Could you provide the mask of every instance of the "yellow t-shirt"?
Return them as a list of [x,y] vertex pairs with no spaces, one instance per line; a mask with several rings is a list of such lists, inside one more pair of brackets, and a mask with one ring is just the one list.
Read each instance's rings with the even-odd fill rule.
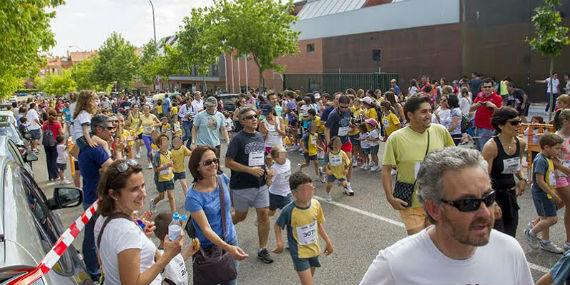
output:
[[389,137],[392,133],[400,128],[400,122],[398,118],[394,113],[390,112],[388,115],[384,115],[382,118],[382,122],[385,128],[386,134]]
[[[172,166],[167,168],[159,171],[158,181],[160,182],[164,182],[172,180],[174,177]],[[159,167],[172,161],[170,150],[165,153],[161,153],[160,151],[156,153],[156,155],[160,155],[159,159],[158,164]]]
[[320,117],[319,116],[315,116],[311,123],[311,124],[315,124],[317,128],[317,133],[322,134],[324,134],[325,128],[325,124],[322,122]]
[[[398,170],[397,181],[412,184],[416,181],[418,171],[422,161],[424,160],[427,146],[428,132],[430,141],[428,153],[446,147],[450,147],[455,145],[453,140],[446,128],[438,124],[432,124],[424,133],[419,133],[412,130],[409,126],[396,131],[389,136],[387,143],[385,147],[383,160],[382,164],[388,166],[396,166]],[[416,208],[421,207],[417,195],[413,195],[412,207]]]
[[143,134],[148,135],[150,135],[152,132],[154,128],[154,124],[156,123],[157,117],[153,114],[149,114],[148,116],[142,115],[141,118],[142,123],[141,125],[143,130]]
[[337,153],[333,153],[331,150],[328,154],[328,166],[332,173],[337,179],[346,178],[345,170],[350,164],[350,159],[346,153],[341,150]]
[[173,169],[174,172],[177,173],[185,172],[185,157],[191,155],[191,151],[185,146],[183,144],[180,148],[171,150],[171,154],[172,160],[174,164]]
[[309,133],[307,142],[308,142],[307,148],[309,156],[312,156],[317,155],[317,146],[318,134],[316,133]]
[[127,145],[127,146],[131,146],[134,145],[134,140],[132,139],[131,132],[125,129],[123,129],[121,134],[120,135],[121,139],[128,144]]
[[[350,109],[353,116],[353,117],[358,119],[362,117],[364,114],[364,110],[360,108],[351,107]],[[360,131],[358,126],[354,126],[348,133],[349,136],[359,135]]]
[[158,115],[162,115],[163,113],[163,106],[161,105],[156,105],[155,108],[155,110]]
[[142,116],[139,113],[139,117],[135,117],[134,115],[131,115],[131,119],[130,130],[135,133],[134,134],[138,135],[138,134],[142,133],[142,125],[137,129],[138,126]]
[[370,118],[374,119],[374,120],[378,121],[378,116],[377,112],[375,108],[368,108],[364,113],[365,118],[369,119]]
[[170,116],[177,115],[178,115],[178,106],[173,106],[172,108],[171,106],[170,112]]

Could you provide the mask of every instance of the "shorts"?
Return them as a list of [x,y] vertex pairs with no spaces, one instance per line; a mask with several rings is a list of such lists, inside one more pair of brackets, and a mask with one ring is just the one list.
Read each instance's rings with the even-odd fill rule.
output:
[[138,140],[142,140],[142,133],[141,133],[136,136]]
[[317,160],[317,155],[309,155],[308,153],[304,153],[304,158],[306,163],[310,163],[308,162],[313,161]]
[[170,180],[168,181],[160,181],[156,182],[157,190],[160,193],[162,193],[168,190],[174,190],[174,180]]
[[370,149],[370,154],[375,155],[377,155],[379,151],[379,145],[373,145],[375,146],[371,146]]
[[349,139],[348,141],[341,146],[341,151],[342,149],[345,153],[349,154],[352,153],[352,145]]
[[403,210],[399,210],[400,216],[405,225],[406,230],[408,231],[412,230],[416,230],[425,226],[425,222],[427,217],[425,212],[422,207],[414,208],[410,207]]
[[349,141],[354,145],[360,146],[359,134],[358,136],[358,134],[356,135],[349,135]]
[[337,178],[333,175],[328,175],[327,178],[327,182],[332,183],[336,181],[342,182],[347,180],[346,177]]
[[566,187],[570,185],[570,177],[558,177],[556,180],[556,188],[561,188]]
[[360,148],[362,149],[362,153],[366,155],[369,155],[371,152],[371,148]]
[[269,209],[273,211],[277,209],[283,209],[284,207],[292,202],[292,194],[290,193],[286,196],[276,195],[278,194],[269,193]]
[[67,164],[65,163],[57,163],[57,167],[59,171],[65,171],[66,169]]
[[548,198],[547,194],[544,191],[532,189],[531,191],[532,193],[533,203],[535,207],[538,217],[552,217],[557,216],[557,208],[553,200]]
[[40,129],[35,129],[37,130],[29,130],[29,131],[31,138],[31,139],[35,140],[39,140],[41,137],[41,133]]
[[293,264],[294,268],[297,272],[301,272],[311,268],[321,267],[318,256],[314,256],[316,257],[304,258],[296,258],[292,257]]
[[174,176],[173,180],[175,181],[179,180],[186,179],[186,173],[184,172],[174,172]]
[[269,196],[268,187],[264,185],[264,186],[257,188],[231,189],[232,204],[236,212],[244,213],[248,211],[252,207],[257,209],[269,207]]

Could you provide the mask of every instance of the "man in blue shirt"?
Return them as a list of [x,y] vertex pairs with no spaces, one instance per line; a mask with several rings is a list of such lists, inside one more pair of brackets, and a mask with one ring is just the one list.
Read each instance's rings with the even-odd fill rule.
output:
[[[82,149],[78,157],[79,166],[83,180],[83,206],[85,210],[97,201],[97,186],[99,182],[100,175],[113,161],[105,149],[98,144],[96,147],[89,147]],[[100,276],[100,268],[97,259],[94,235],[94,226],[97,218],[95,214],[90,220],[85,227],[85,231],[82,249],[85,263],[89,274],[94,281],[98,281]],[[106,141],[110,140],[116,127],[109,120],[107,116],[103,115],[95,115],[91,121],[91,133]]]
[[216,150],[216,156],[220,158],[221,143],[220,138],[220,134],[222,135],[222,139],[227,142],[229,139],[227,131],[225,127],[225,118],[222,113],[216,110],[218,104],[216,97],[207,97],[204,103],[206,110],[200,112],[195,116],[192,130],[193,146],[198,145],[208,145],[212,147]]

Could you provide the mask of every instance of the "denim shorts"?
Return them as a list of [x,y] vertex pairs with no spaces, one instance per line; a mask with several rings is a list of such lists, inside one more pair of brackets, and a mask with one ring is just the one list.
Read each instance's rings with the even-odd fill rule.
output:
[[314,256],[316,257],[306,258],[296,258],[292,257],[293,264],[295,269],[297,272],[301,272],[313,267],[315,268],[320,267],[321,267],[318,256]]
[[371,148],[361,148],[363,153],[363,154],[367,155],[371,153]]
[[173,180],[176,181],[184,179],[186,179],[186,173],[184,172],[174,172],[174,176]]
[[379,145],[373,145],[375,146],[371,146],[370,149],[370,154],[375,155],[377,155],[379,151]]
[[66,169],[67,164],[65,163],[57,163],[58,170],[61,171],[65,171]]
[[305,162],[308,163],[311,161],[313,161],[317,160],[317,155],[309,155],[308,152],[305,152],[304,155]]
[[328,175],[327,178],[327,182],[331,183],[337,181],[342,182],[346,180],[348,180],[344,177],[340,178],[337,178],[333,175]]
[[532,189],[531,191],[534,205],[538,216],[543,217],[552,217],[557,216],[557,208],[553,200],[548,198],[547,194],[544,191]]
[[156,183],[158,193],[162,193],[168,190],[173,190],[174,188],[174,180],[170,180],[168,181],[160,181]]
[[31,138],[35,140],[39,140],[41,137],[41,133],[40,129],[35,129],[37,130],[29,130],[29,132],[31,136]]
[[292,202],[292,195],[290,192],[287,196],[283,196],[275,194],[269,193],[269,209],[273,211],[277,209],[282,209],[287,205]]

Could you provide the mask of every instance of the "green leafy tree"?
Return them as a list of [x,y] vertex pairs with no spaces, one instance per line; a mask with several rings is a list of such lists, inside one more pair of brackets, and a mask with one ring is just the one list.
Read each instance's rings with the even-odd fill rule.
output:
[[[569,28],[561,25],[562,19],[560,12],[556,9],[560,4],[560,0],[544,0],[545,4],[534,9],[534,16],[530,19],[533,25],[537,36],[533,38],[529,42],[532,49],[539,52],[543,55],[549,57],[550,61],[549,73],[552,81],[555,57],[559,55],[563,47],[570,44],[570,40],[568,36]],[[553,96],[550,96],[549,101],[550,106],[553,106]],[[551,108],[549,117],[552,118],[552,112],[553,108]],[[550,94],[555,93],[550,89]],[[550,84],[551,88],[553,88],[553,84]]]
[[49,74],[42,78],[37,79],[36,82],[38,88],[43,91],[50,95],[60,96],[65,95],[73,91],[75,91],[77,86],[75,81],[72,78],[72,74],[71,70],[63,70],[61,74]]
[[160,55],[157,45],[153,39],[143,46],[143,50],[139,62],[140,66],[139,71],[139,77],[145,84],[149,85],[154,83],[158,75],[160,75],[163,65],[164,57]]
[[209,10],[212,18],[211,32],[218,36],[211,39],[218,39],[218,45],[221,41],[227,52],[236,51],[238,55],[250,55],[260,71],[260,83],[264,86],[263,72],[267,70],[283,71],[284,67],[274,62],[277,58],[296,53],[298,48],[298,39],[299,33],[292,30],[291,25],[295,23],[297,19],[293,14],[294,5],[292,0],[284,3],[278,0],[238,0],[232,1],[220,0]]
[[97,84],[94,78],[94,69],[96,58],[89,58],[79,63],[74,65],[71,69],[71,75],[72,79],[76,82],[77,88],[79,90],[97,90]]
[[53,8],[63,4],[64,0],[14,0],[10,1],[0,1],[0,25],[1,29],[0,44],[0,97],[6,97],[11,95],[18,88],[23,84],[24,78],[31,77],[38,72],[41,65],[45,63],[40,54],[41,51],[46,51],[55,44],[54,34],[50,31],[50,21],[55,15]]
[[95,81],[102,86],[107,86],[113,83],[118,91],[129,87],[137,73],[138,65],[138,58],[135,52],[135,47],[129,42],[123,38],[120,34],[113,32],[109,38],[105,41],[99,50],[98,56],[95,60],[93,74]]

